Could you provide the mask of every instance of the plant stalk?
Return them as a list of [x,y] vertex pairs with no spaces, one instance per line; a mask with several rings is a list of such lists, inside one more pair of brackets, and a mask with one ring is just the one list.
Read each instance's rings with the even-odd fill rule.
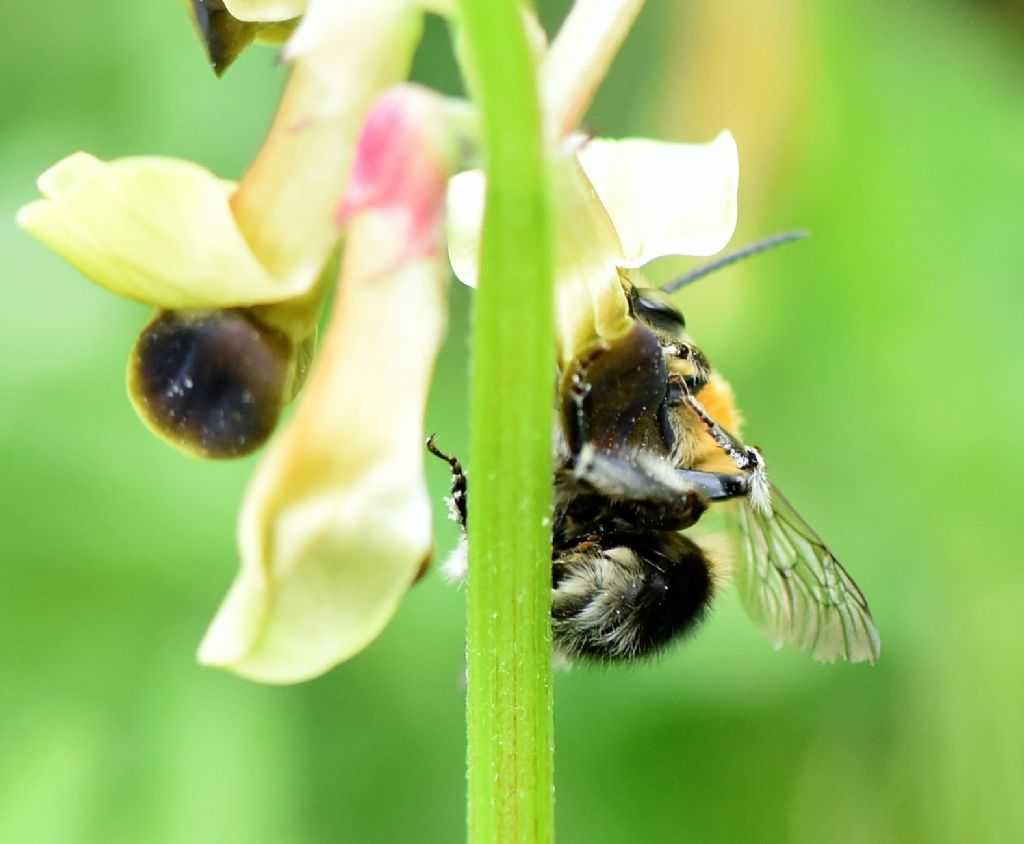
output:
[[470,458],[472,466],[467,613],[468,840],[473,844],[553,842],[553,729],[550,626],[552,457],[551,449],[554,343],[551,211],[536,77],[518,4],[512,0],[460,0],[464,34],[483,122],[488,184],[480,270],[473,325]]

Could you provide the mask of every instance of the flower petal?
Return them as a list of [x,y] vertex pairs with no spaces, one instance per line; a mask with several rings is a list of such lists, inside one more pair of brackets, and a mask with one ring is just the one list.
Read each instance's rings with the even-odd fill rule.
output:
[[273,682],[295,682],[317,675],[362,649],[379,634],[428,558],[431,545],[431,517],[422,464],[422,415],[435,356],[443,337],[446,316],[442,266],[436,259],[419,258],[391,275],[381,274],[380,253],[358,219],[350,231],[342,282],[326,342],[292,420],[259,467],[246,496],[239,527],[243,569],[200,647],[200,662],[227,667],[250,678]]
[[596,139],[586,144],[580,152],[580,160],[613,222],[622,244],[621,267],[639,267],[658,257],[666,255],[710,256],[722,249],[734,232],[737,212],[738,158],[735,142],[730,133],[725,130],[708,144],[675,144],[642,139],[630,139],[615,141]]
[[222,0],[224,6],[229,14],[241,21],[278,22],[297,17],[305,11],[310,0]]
[[[430,557],[431,515],[423,471],[423,415],[434,362],[445,332],[448,271],[439,249],[445,180],[456,148],[437,136],[437,123],[420,106],[439,97],[405,86],[383,97],[368,119],[351,189],[342,207],[349,224],[340,283],[326,340],[295,414],[284,434],[272,443],[248,490],[238,526],[243,568],[200,647],[199,660],[268,682],[295,682],[315,676],[362,649],[378,635]],[[376,143],[389,134],[387,154]]]
[[128,158],[106,163],[84,153],[75,153],[52,167],[37,182],[44,197],[21,208],[17,218],[20,226],[43,242],[97,283],[118,294],[163,308],[227,307],[277,301],[305,292],[300,285],[285,286],[271,278],[252,254],[233,217],[228,202],[233,186],[192,163],[168,158],[150,157]]
[[447,240],[450,263],[455,277],[467,286],[476,287],[479,277],[480,244],[486,195],[486,179],[483,171],[476,169],[462,172],[454,176],[449,182],[447,190]]
[[414,0],[314,0],[282,54],[294,67],[267,139],[231,199],[232,210],[255,255],[274,278],[300,285],[314,282],[339,235],[332,211],[345,187],[363,120],[377,94],[406,77],[421,30],[423,15]]
[[555,161],[552,170],[552,194],[555,198],[556,226],[555,274],[556,320],[559,359],[563,365],[597,339],[617,337],[629,328],[629,310],[616,265],[621,248],[615,230],[601,201],[575,156],[566,156]]
[[605,76],[619,48],[643,5],[643,0],[576,0],[551,45],[541,67],[541,84],[545,115],[554,137],[560,137],[572,131],[588,108],[598,86]]
[[[553,163],[551,172],[555,227],[556,317],[559,355],[564,363],[595,338],[616,336],[625,330],[628,310],[616,266],[622,251],[618,238],[600,199],[574,156],[567,153]],[[450,180],[447,195],[449,257],[455,277],[467,285],[476,286],[478,280],[479,250],[486,186],[485,176],[481,170],[461,172]]]

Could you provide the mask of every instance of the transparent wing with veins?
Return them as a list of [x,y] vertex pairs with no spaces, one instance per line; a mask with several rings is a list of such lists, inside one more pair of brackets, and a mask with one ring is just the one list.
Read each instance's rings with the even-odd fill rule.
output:
[[736,573],[736,583],[743,609],[778,648],[787,643],[811,654],[814,659],[830,663],[842,658],[851,662],[876,661],[880,652],[880,639],[863,594],[823,541],[768,479],[763,459],[757,449],[746,446],[712,419],[692,394],[685,401],[707,427],[709,433],[743,472],[748,482],[747,494],[739,501],[739,517],[742,536],[743,564]]
[[740,502],[739,509],[743,563],[736,573],[736,584],[741,603],[749,616],[777,647],[788,644],[810,653],[814,659],[825,662],[843,659],[853,662],[874,662],[880,654],[880,640],[867,603],[859,588],[826,545],[793,508],[785,497],[773,486],[771,490],[772,507],[766,510],[750,505],[748,498]]

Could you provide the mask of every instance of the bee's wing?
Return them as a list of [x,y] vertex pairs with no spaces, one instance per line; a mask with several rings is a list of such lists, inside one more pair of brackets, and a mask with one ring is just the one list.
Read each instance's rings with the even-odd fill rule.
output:
[[758,508],[745,499],[738,503],[744,560],[736,574],[737,586],[742,605],[749,616],[773,641],[776,647],[789,644],[808,652],[817,660],[829,663],[843,658],[851,662],[876,661],[880,652],[880,640],[866,601],[856,584],[821,539],[773,486],[771,490],[771,508]]

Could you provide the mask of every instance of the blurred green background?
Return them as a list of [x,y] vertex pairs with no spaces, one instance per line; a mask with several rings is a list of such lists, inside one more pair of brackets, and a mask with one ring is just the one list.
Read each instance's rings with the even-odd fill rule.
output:
[[[884,639],[878,666],[820,666],[798,653],[771,651],[727,594],[698,638],[654,663],[614,671],[576,668],[555,677],[558,841],[1024,842],[1024,558],[1021,539],[1024,420],[1024,16],[1014,3],[708,1],[653,5],[645,11],[587,121],[596,132],[704,140],[724,126],[734,129],[742,158],[739,243],[798,225],[813,230],[813,239],[719,274],[679,296],[695,338],[734,385],[749,421],[748,439],[764,447],[777,481],[844,560],[869,597]],[[124,396],[122,369],[147,310],[98,290],[12,225],[16,207],[35,196],[34,176],[79,147],[104,157],[153,152],[195,159],[226,177],[240,174],[260,142],[284,77],[270,49],[251,50],[220,82],[209,71],[179,3],[90,4],[55,0],[8,9],[0,95],[0,241],[6,292],[0,323],[0,842],[456,842],[463,834],[462,594],[432,574],[409,595],[393,624],[368,651],[319,680],[291,688],[265,688],[195,664],[193,652],[235,571],[234,518],[253,461],[208,465],[180,457],[143,430]],[[453,450],[465,453],[466,291],[455,289],[452,329],[428,423]],[[450,91],[456,85],[444,28],[434,23],[417,62],[417,76]],[[454,542],[453,528],[438,515],[438,555]],[[650,272],[658,280],[690,265],[665,261]],[[447,484],[441,466],[431,466],[438,498]],[[550,25],[561,13],[540,4]]]

